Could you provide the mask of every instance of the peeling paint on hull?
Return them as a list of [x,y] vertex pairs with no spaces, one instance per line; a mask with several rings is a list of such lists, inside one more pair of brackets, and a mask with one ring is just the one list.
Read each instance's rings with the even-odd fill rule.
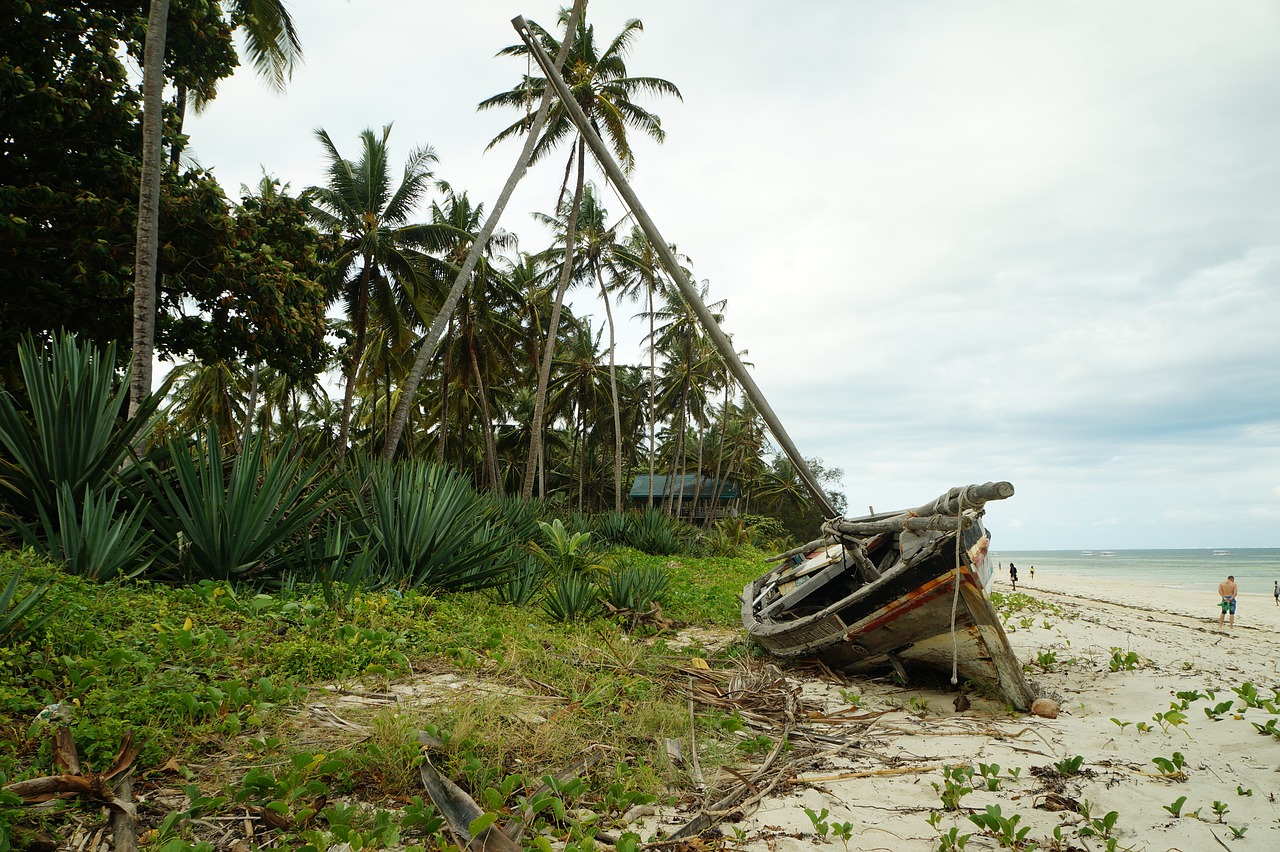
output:
[[[781,657],[814,657],[839,670],[858,671],[885,665],[891,653],[903,662],[927,666],[950,674],[953,666],[959,680],[977,680],[996,686],[1015,708],[1027,710],[1035,697],[983,587],[987,537],[979,524],[955,533],[933,535],[927,547],[890,566],[879,579],[861,583],[852,557],[839,545],[816,548],[801,562],[777,567],[746,587],[743,594],[743,621],[750,635],[771,653]],[[893,542],[867,539],[883,553],[893,554],[892,548],[903,546],[895,534]],[[963,535],[961,557],[956,559],[955,535]],[[813,592],[806,592],[806,582],[813,583]]]

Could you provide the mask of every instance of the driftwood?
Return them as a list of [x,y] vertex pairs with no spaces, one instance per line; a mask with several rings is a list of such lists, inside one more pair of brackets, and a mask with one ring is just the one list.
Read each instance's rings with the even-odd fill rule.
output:
[[5,786],[5,790],[22,798],[24,804],[35,804],[66,796],[80,796],[95,802],[132,813],[134,807],[128,802],[118,801],[111,783],[129,769],[140,750],[140,746],[134,744],[132,733],[126,734],[111,767],[101,774],[81,767],[77,751],[69,730],[64,725],[55,733],[55,761],[66,770],[58,775],[46,776],[15,782]]
[[123,803],[128,806],[128,810],[118,807],[111,808],[111,825],[113,837],[113,852],[137,852],[136,815],[132,801],[132,788],[131,784],[132,766],[120,778],[115,787],[115,801]]
[[70,729],[64,725],[55,731],[54,761],[64,771],[60,774],[19,781],[5,786],[4,790],[20,797],[24,804],[39,804],[58,798],[77,796],[110,809],[114,849],[129,852],[136,851],[136,808],[132,801],[130,776],[133,764],[140,750],[131,732],[126,734],[110,767],[100,774],[82,766]]

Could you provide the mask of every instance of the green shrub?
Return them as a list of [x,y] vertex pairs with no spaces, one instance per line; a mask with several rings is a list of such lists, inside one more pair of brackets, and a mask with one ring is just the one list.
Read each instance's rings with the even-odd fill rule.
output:
[[541,540],[530,545],[530,552],[545,565],[552,574],[558,576],[576,576],[600,573],[605,570],[601,552],[593,545],[591,532],[571,532],[558,518],[550,522],[540,522]]
[[154,501],[148,517],[162,540],[173,545],[175,561],[183,575],[191,580],[208,579],[225,580],[253,575],[275,577],[294,562],[285,545],[297,534],[309,529],[325,510],[332,489],[330,477],[320,472],[319,462],[304,466],[302,459],[293,454],[293,439],[288,437],[270,458],[266,458],[265,436],[257,433],[227,466],[215,429],[211,429],[188,447],[185,441],[171,440],[168,445],[172,480],[155,470],[146,479]]
[[628,544],[637,549],[653,555],[670,555],[681,551],[680,522],[667,516],[661,509],[645,509],[635,520],[631,528]]
[[659,603],[664,599],[669,581],[668,574],[657,566],[642,567],[636,566],[625,560],[618,564],[605,579],[602,590],[604,602],[617,611],[643,612],[649,610],[653,603]]
[[597,614],[599,605],[597,588],[589,577],[579,574],[566,574],[557,578],[553,583],[544,602],[544,609],[552,619],[562,622],[585,620]]
[[429,592],[488,588],[506,582],[511,569],[507,542],[493,522],[493,509],[462,475],[448,468],[417,462],[403,462],[393,465],[375,464],[367,481],[370,504],[368,547],[372,553],[371,571],[376,585],[410,587]]

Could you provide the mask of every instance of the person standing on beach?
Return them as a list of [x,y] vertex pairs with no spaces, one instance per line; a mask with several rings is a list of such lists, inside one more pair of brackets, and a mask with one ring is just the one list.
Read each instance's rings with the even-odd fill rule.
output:
[[1010,575],[1012,587],[1012,590],[1016,592],[1017,574],[1016,564],[1010,562]]
[[1234,629],[1234,616],[1236,612],[1236,600],[1238,592],[1238,588],[1233,575],[1229,575],[1227,579],[1218,586],[1219,593],[1221,597],[1219,624],[1220,630],[1223,626],[1224,618],[1230,613],[1230,627]]
[[1274,594],[1276,605],[1280,608],[1280,580],[1275,581]]
[[1029,577],[1030,579],[1034,579],[1035,573],[1035,569],[1033,565],[1032,565],[1029,570]]

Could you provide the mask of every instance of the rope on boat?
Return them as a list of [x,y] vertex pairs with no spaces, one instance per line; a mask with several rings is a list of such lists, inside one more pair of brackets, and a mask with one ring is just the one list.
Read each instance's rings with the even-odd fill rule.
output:
[[[961,560],[961,552],[964,526],[962,522],[956,532],[955,570],[954,579],[950,629],[953,647],[951,682],[954,687],[958,684],[958,638],[956,632],[956,620],[960,590]],[[964,511],[968,501],[969,486],[964,486],[957,496],[957,517],[962,520],[964,516]]]

